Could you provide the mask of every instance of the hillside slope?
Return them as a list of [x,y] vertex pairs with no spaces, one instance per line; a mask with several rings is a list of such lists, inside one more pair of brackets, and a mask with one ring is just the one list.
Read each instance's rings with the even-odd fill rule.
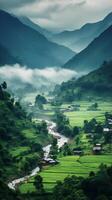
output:
[[76,80],[75,78],[67,82],[62,83],[61,87],[57,89],[57,96],[64,101],[72,101],[76,99],[87,98],[91,96],[93,99],[94,95],[100,97],[106,96],[106,98],[108,98],[112,97],[112,61],[108,62],[104,62],[104,64],[98,69],[92,72],[91,72],[87,75],[83,76],[80,78]]
[[112,26],[111,26],[106,30],[97,38],[85,49],[75,56],[63,66],[66,68],[71,68],[79,72],[88,72],[93,70],[97,68],[106,60],[108,61],[109,60],[112,58],[112,49],[111,51],[112,45]]
[[4,81],[4,83],[0,85],[0,174],[1,172],[0,180],[7,181],[11,179],[14,179],[14,177],[20,177],[23,175],[29,174],[30,171],[40,164],[40,162],[43,156],[43,151],[42,149],[43,145],[46,145],[51,142],[51,138],[49,138],[47,128],[47,126],[45,122],[43,122],[37,125],[31,122],[31,118],[26,115],[26,113],[21,106],[19,102],[15,101],[15,99],[7,92],[6,87],[7,89],[7,85]]
[[60,46],[47,40],[43,35],[31,28],[30,27],[23,24],[15,17],[11,15],[4,11],[0,10],[0,43],[6,48],[7,48],[10,54],[15,57],[18,58],[23,65],[26,65],[33,68],[35,67],[40,68],[48,66],[58,66],[65,63],[66,61],[74,55],[74,53],[66,47]]
[[0,66],[5,65],[5,64],[12,65],[19,62],[20,64],[20,61],[10,54],[9,51],[0,44]]
[[48,38],[52,36],[52,33],[49,31],[43,28],[37,24],[36,24],[33,22],[28,18],[23,16],[24,17],[19,17],[19,20],[24,24],[30,27],[40,33]]

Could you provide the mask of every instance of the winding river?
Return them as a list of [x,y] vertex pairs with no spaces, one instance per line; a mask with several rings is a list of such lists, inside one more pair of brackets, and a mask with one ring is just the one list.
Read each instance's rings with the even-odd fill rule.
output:
[[[56,131],[56,123],[55,123],[51,121],[46,120],[47,125],[48,129],[48,133],[52,135],[57,138],[57,142],[58,148],[62,147],[64,144],[68,142],[69,138],[66,137],[62,135]],[[17,185],[20,183],[21,183],[28,180],[31,177],[35,176],[40,170],[41,169],[37,166],[36,168],[32,170],[30,174],[25,176],[18,179],[13,180],[13,181],[8,183],[8,187],[11,189],[15,190]],[[50,150],[51,146],[51,144],[48,145],[44,147],[43,146],[44,155],[44,159],[48,159],[49,157]],[[34,121],[36,122],[36,118]]]

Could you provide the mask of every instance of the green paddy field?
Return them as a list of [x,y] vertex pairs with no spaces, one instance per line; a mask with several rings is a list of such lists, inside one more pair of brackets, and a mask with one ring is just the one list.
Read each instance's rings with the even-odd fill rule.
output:
[[[112,102],[110,101],[104,102],[100,101],[96,101],[98,104],[98,110],[94,111],[89,111],[87,110],[89,106],[90,106],[95,102],[83,101],[81,101],[77,102],[73,102],[72,104],[78,104],[80,105],[80,110],[78,111],[69,111],[71,110],[66,111],[66,110],[71,104],[64,104],[58,108],[65,109],[64,114],[69,118],[71,126],[83,126],[84,119],[85,120],[91,120],[92,118],[96,118],[97,121],[102,122],[104,121],[104,116],[105,112],[111,112],[112,114]],[[44,107],[45,111],[44,116],[49,117],[47,118],[52,118],[53,114],[54,116],[54,110],[58,107],[54,106],[49,105],[51,104],[46,104]]]
[[[43,178],[44,186],[46,191],[51,191],[56,184],[56,181],[63,181],[65,177],[74,175],[79,176],[88,176],[91,171],[97,172],[96,171],[98,170],[99,166],[101,163],[109,165],[112,165],[112,155],[89,155],[87,156],[83,156],[79,158],[78,156],[68,156],[60,158],[59,157],[59,161],[60,163],[54,166],[50,166],[44,167],[44,169],[39,173],[42,177]],[[28,182],[21,185],[20,186],[19,188],[20,192],[25,193],[29,191],[30,192],[35,191],[35,187],[33,185],[34,178],[31,178]]]
[[[74,175],[79,176],[88,176],[91,171],[92,171],[96,172],[101,164],[102,163],[108,165],[112,165],[112,154],[107,154],[103,155],[85,155],[79,158],[78,156],[72,156],[60,157],[59,160],[59,164],[58,164],[54,166],[45,166],[39,174],[43,177],[44,187],[46,191],[51,191],[56,184],[57,181],[63,181],[65,177]],[[63,104],[60,108],[65,110],[64,113],[69,119],[71,126],[81,126],[82,128],[84,120],[91,120],[92,118],[96,118],[96,120],[102,123],[105,119],[104,115],[106,111],[107,112],[112,113],[112,103],[109,101],[101,102],[103,101],[97,101],[98,105],[98,110],[96,111],[89,111],[87,110],[90,105],[96,102],[81,101],[79,102],[75,102],[71,104],[81,104],[80,105],[80,110],[78,111],[73,111],[67,110],[70,105],[70,104]],[[35,191],[35,187],[33,186],[34,178],[32,178],[25,183],[20,185],[19,188],[20,192],[23,193]],[[44,107],[44,111],[43,113],[44,117],[52,120],[56,106],[51,106],[50,104],[46,104]],[[85,134],[81,135],[82,139],[80,140],[84,143],[85,147],[85,148],[89,148],[86,136],[85,137]],[[24,133],[28,136],[30,134]],[[74,145],[74,141],[73,144],[70,145]]]

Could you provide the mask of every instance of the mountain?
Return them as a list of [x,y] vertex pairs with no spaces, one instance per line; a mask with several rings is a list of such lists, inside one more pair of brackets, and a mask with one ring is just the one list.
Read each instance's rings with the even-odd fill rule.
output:
[[27,26],[20,22],[17,18],[6,12],[1,10],[0,13],[0,44],[4,46],[9,51],[11,55],[19,59],[22,64],[32,68],[36,67],[40,68],[48,66],[59,66],[63,64],[69,59],[73,56],[74,53],[69,49],[65,47],[61,46],[47,40],[46,37],[41,34],[28,26]]
[[88,72],[93,70],[97,68],[102,64],[104,60],[111,60],[112,56],[112,26],[111,26],[106,30],[98,37],[94,40],[93,41],[93,42],[88,45],[88,47],[75,56],[69,61],[64,65],[64,67],[69,68],[71,68],[77,71],[78,72]]
[[47,37],[48,38],[52,36],[52,33],[49,31],[43,28],[37,24],[33,23],[28,17],[23,16],[18,18],[20,19],[19,20],[24,24],[30,27],[38,32],[43,35]]
[[9,51],[0,44],[0,66],[5,65],[5,64],[12,65],[18,62],[19,62],[19,60],[12,56]]
[[112,25],[112,13],[108,14],[103,20],[95,23],[89,23],[81,27],[80,29],[72,31],[65,31],[58,34],[52,36],[52,41],[54,41],[58,43],[66,46],[77,52],[79,52],[81,51],[88,46],[90,42],[91,42],[103,32],[110,26]]
[[98,69],[93,71],[88,74],[77,79],[74,78],[67,82],[62,83],[62,84],[60,87],[58,86],[55,91],[60,99],[64,101],[72,101],[76,99],[85,98],[91,97],[94,98],[94,96],[100,96],[98,97],[105,96],[107,97],[105,98],[112,97],[112,61],[108,61],[110,62],[104,62],[102,66]]

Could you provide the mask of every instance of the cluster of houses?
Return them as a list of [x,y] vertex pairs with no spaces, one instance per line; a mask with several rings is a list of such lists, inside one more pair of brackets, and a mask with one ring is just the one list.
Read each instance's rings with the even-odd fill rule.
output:
[[106,123],[103,129],[104,134],[106,134],[111,133],[112,135],[112,116],[109,118],[108,118]]
[[[110,143],[112,140],[112,117],[110,118],[108,118],[106,124],[104,125],[103,132],[105,134],[109,134],[110,132],[111,136],[111,140]],[[102,144],[98,143],[99,144],[95,144],[93,147],[93,153],[95,154],[99,154],[103,151]],[[87,135],[91,138],[92,141],[93,138],[93,134],[92,134]]]

